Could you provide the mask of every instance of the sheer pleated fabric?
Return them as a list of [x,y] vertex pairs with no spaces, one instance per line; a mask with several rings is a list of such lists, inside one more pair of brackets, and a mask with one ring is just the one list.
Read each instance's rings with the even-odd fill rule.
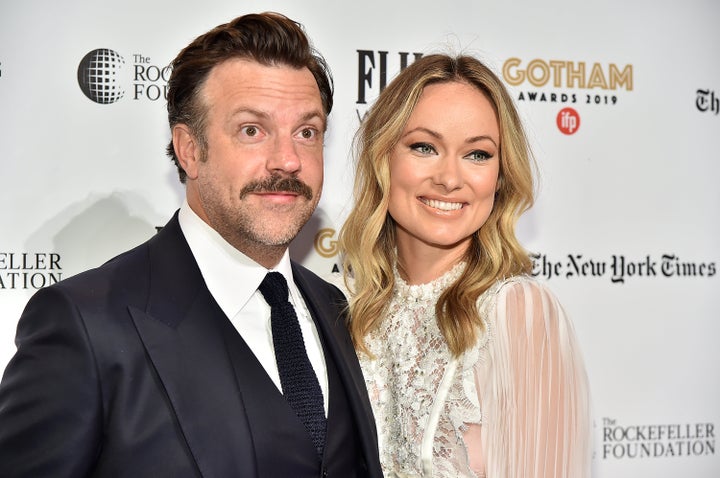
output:
[[367,337],[368,346],[376,358],[360,357],[378,428],[381,460],[386,477],[495,478],[581,478],[590,476],[591,439],[589,390],[584,365],[572,326],[554,295],[545,287],[530,277],[517,277],[497,284],[480,297],[478,305],[487,330],[476,345],[459,358],[452,358],[437,325],[434,306],[442,291],[460,275],[463,265],[458,266],[430,284],[408,285],[396,274],[396,289],[381,327]]
[[591,452],[591,413],[587,379],[581,353],[578,347],[572,326],[554,295],[539,283],[525,279],[517,279],[503,285],[489,305],[488,322],[492,324],[486,352],[488,360],[477,362],[475,378],[485,420],[482,426],[481,436],[486,458],[485,469],[488,477],[529,477],[544,478],[567,477],[589,477]]

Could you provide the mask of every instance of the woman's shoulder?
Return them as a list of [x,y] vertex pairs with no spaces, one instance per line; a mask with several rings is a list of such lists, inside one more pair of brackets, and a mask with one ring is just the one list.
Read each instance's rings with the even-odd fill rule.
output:
[[510,296],[516,296],[520,295],[531,300],[536,299],[551,300],[555,301],[556,297],[552,290],[544,283],[529,275],[518,275],[508,278],[500,279],[484,293],[481,295],[480,300],[484,302],[490,299],[496,301],[499,299],[506,299]]
[[522,317],[532,323],[540,324],[548,320],[552,321],[563,320],[565,314],[562,305],[553,291],[544,283],[528,275],[518,275],[498,281],[481,296],[478,302],[478,309],[483,320],[489,324],[491,329],[495,328],[499,322],[515,321]]
[[547,289],[547,285],[534,277],[530,275],[524,274],[513,276],[512,277],[503,279],[499,281],[501,288],[514,287],[529,287],[536,288]]

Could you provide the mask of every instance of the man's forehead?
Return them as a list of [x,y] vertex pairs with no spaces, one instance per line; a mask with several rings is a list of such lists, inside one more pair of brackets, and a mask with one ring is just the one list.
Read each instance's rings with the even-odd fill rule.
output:
[[300,114],[309,114],[318,106],[322,112],[322,100],[318,86],[312,73],[306,68],[296,68],[285,65],[263,65],[255,61],[237,58],[228,60],[217,65],[210,72],[203,88],[203,94],[207,104],[215,106],[226,104],[233,110],[243,108],[256,110],[261,113],[263,109],[260,105],[264,103],[268,105],[275,103],[308,109]]

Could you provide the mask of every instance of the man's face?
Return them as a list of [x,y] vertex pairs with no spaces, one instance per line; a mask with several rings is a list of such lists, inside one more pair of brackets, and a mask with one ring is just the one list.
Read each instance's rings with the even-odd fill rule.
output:
[[188,201],[193,210],[231,244],[252,257],[248,250],[273,246],[285,248],[311,216],[319,200],[323,181],[323,142],[326,120],[318,87],[308,68],[296,69],[286,66],[265,66],[247,59],[230,59],[212,68],[200,97],[207,109],[206,131],[207,151],[188,173]]

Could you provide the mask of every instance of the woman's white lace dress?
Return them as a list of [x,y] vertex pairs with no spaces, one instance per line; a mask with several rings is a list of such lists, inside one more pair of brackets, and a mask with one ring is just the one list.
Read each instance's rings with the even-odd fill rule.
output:
[[436,280],[424,285],[409,285],[396,273],[396,287],[385,318],[380,327],[365,339],[376,360],[359,354],[378,427],[381,460],[386,477],[495,478],[589,477],[590,447],[589,399],[585,371],[571,325],[554,296],[543,286],[529,277],[518,277],[498,283],[481,296],[478,303],[486,330],[477,344],[458,359],[453,359],[438,328],[435,315],[435,305],[442,291],[460,275],[463,263]]

